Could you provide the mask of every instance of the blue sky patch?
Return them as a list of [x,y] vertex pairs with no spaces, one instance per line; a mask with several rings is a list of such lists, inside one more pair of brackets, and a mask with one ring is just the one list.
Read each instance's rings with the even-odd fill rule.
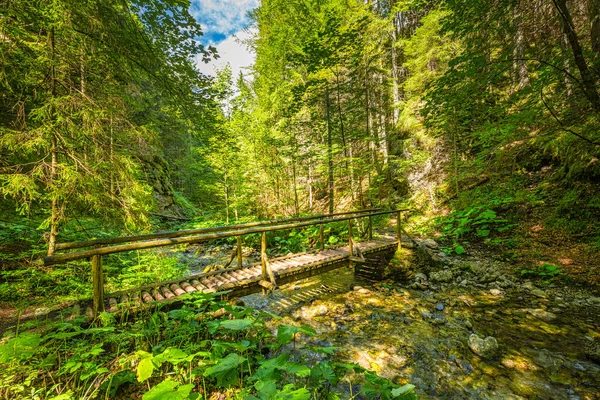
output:
[[222,42],[232,35],[248,27],[251,23],[247,13],[259,5],[259,0],[191,0],[191,5],[190,9],[191,13],[201,25],[203,29],[204,35],[201,41],[205,44],[218,44]]

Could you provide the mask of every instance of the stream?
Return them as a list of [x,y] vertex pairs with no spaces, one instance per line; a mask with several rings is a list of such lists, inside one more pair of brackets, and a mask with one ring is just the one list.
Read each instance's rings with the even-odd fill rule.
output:
[[[420,399],[600,399],[600,299],[582,290],[556,285],[545,285],[515,277],[505,271],[511,266],[476,256],[445,258],[443,269],[426,273],[412,271],[408,279],[401,281],[388,280],[372,283],[362,281],[347,267],[281,287],[269,296],[255,294],[241,298],[247,306],[279,315],[281,319],[268,322],[273,331],[281,324],[309,325],[318,332],[313,338],[303,338],[301,345],[335,346],[339,348],[333,357],[339,362],[354,362],[400,384],[412,383]],[[305,348],[300,356],[317,360],[321,356]]]

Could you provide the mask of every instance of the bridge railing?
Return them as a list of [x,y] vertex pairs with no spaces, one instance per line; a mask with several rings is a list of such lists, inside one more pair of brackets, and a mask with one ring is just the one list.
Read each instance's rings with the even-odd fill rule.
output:
[[349,251],[353,255],[352,220],[359,218],[368,218],[368,237],[372,240],[373,217],[381,215],[392,214],[397,214],[397,231],[398,247],[401,248],[401,213],[408,209],[385,211],[378,209],[362,210],[284,219],[254,222],[250,223],[225,226],[131,236],[56,244],[56,251],[90,248],[85,250],[79,250],[62,254],[54,254],[44,258],[44,264],[48,266],[83,259],[90,259],[92,268],[93,302],[93,311],[95,316],[104,310],[104,282],[102,262],[102,256],[116,253],[182,244],[197,243],[237,236],[237,244],[236,251],[238,268],[242,268],[242,236],[261,233],[261,258],[263,285],[268,286],[268,278],[274,285],[274,277],[269,265],[267,254],[266,233],[271,231],[286,230],[316,225],[320,225],[319,234],[319,246],[321,251],[325,248],[324,233],[324,225],[330,223],[348,221]]

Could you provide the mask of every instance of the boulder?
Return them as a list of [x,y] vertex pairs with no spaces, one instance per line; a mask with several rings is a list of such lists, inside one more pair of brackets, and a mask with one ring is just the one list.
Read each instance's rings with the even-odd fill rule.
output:
[[492,358],[497,355],[499,347],[497,341],[493,336],[489,336],[483,339],[476,334],[472,334],[469,338],[468,343],[469,348],[476,354],[482,358],[487,359]]
[[427,247],[431,249],[438,249],[439,247],[438,243],[435,240],[431,239],[427,239],[423,241],[423,244]]

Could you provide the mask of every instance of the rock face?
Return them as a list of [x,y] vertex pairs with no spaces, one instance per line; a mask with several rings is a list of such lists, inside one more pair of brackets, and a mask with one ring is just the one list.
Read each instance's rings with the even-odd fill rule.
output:
[[493,337],[489,336],[483,339],[476,334],[472,334],[469,338],[468,343],[469,348],[476,354],[481,357],[485,359],[492,358],[497,355],[498,351],[498,345],[497,340]]
[[434,282],[446,283],[452,281],[453,277],[453,272],[449,270],[440,270],[442,271],[432,272],[430,275],[430,280]]

